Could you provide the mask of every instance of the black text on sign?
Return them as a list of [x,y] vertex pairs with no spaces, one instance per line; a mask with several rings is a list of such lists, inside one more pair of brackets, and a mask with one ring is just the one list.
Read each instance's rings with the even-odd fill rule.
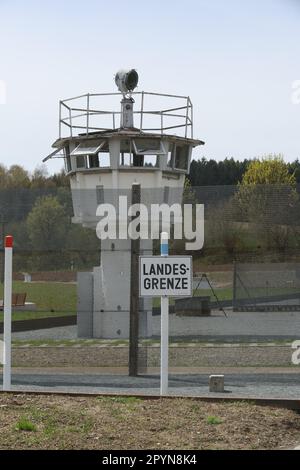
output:
[[153,297],[166,295],[169,296],[192,296],[192,257],[176,256],[169,256],[165,258],[158,256],[150,256],[148,257],[140,257],[140,297],[149,296]]

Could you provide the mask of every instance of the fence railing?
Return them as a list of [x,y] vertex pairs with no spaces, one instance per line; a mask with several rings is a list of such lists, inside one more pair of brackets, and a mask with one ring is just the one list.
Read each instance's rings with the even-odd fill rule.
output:
[[[134,112],[135,122],[135,128],[145,132],[166,133],[171,130],[187,138],[193,138],[193,106],[189,97],[183,96],[146,92],[134,92],[131,94],[135,100],[135,108]],[[88,134],[92,132],[115,130],[120,128],[121,108],[120,102],[118,105],[120,109],[106,110],[102,109],[94,102],[103,100],[110,97],[111,101],[117,97],[122,98],[122,94],[118,93],[106,93],[94,94],[88,93],[82,95],[60,101],[59,110],[59,137],[65,137],[64,132],[65,128],[68,128],[68,136],[72,137],[80,132]],[[166,107],[160,105],[157,110],[148,108],[150,102],[149,97],[158,98],[162,101],[167,99],[171,104]]]

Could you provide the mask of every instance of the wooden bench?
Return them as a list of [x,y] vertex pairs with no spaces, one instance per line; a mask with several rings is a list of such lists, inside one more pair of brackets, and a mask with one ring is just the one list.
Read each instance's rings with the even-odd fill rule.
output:
[[[18,307],[25,306],[25,303],[27,294],[25,293],[13,293],[12,296],[12,307]],[[4,301],[2,300],[0,300],[0,310],[3,310],[4,306]]]
[[205,316],[211,316],[210,296],[195,296],[188,298],[181,298],[175,299],[175,311],[176,315],[181,316],[190,316],[194,317]]

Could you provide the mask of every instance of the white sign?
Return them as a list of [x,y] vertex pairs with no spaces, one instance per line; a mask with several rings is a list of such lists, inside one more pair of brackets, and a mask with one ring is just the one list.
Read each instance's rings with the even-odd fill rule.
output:
[[0,342],[0,364],[4,364],[4,343],[1,339]]
[[192,262],[192,257],[178,256],[169,256],[165,257],[159,256],[140,256],[140,297],[151,297],[172,296],[176,297],[183,296],[192,296],[192,279],[193,275]]

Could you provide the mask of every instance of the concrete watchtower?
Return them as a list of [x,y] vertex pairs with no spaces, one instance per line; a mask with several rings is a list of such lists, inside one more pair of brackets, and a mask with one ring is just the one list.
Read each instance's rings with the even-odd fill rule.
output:
[[[59,130],[59,137],[53,144],[55,151],[43,160],[45,161],[62,151],[64,155],[65,169],[70,178],[74,213],[73,222],[95,230],[99,219],[96,214],[97,208],[101,203],[112,203],[116,208],[119,195],[127,195],[131,204],[132,185],[140,183],[141,193],[140,201],[147,206],[154,204],[181,202],[185,176],[189,172],[192,150],[195,146],[205,143],[193,138],[193,107],[189,97],[143,92],[133,92],[138,83],[138,76],[135,70],[117,72],[115,79],[119,92],[115,93],[87,94],[60,101]],[[130,274],[131,239],[101,240],[101,257],[100,266],[94,268],[93,273],[78,273],[78,336],[102,338],[128,338],[129,330]],[[144,299],[140,306],[140,335],[151,336],[152,302]],[[152,240],[140,241],[140,254],[152,254]],[[119,224],[127,224],[127,215]]]

